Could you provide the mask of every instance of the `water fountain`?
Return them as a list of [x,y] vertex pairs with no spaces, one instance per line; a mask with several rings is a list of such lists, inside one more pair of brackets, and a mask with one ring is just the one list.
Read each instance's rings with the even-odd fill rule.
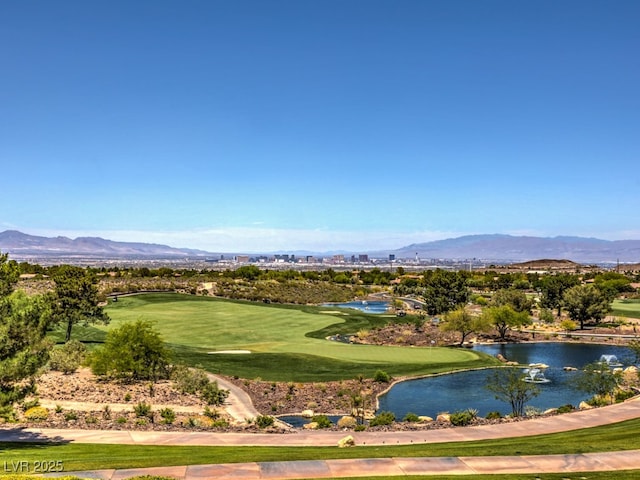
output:
[[538,368],[529,368],[524,370],[525,376],[523,380],[529,383],[548,383],[551,381],[546,378],[542,370]]
[[611,368],[622,367],[623,364],[619,361],[616,355],[608,354],[602,354],[599,361],[606,364]]

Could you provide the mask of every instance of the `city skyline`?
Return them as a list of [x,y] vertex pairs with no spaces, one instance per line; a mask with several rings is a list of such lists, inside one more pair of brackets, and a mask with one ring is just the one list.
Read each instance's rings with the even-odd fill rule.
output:
[[215,251],[370,251],[474,234],[595,237],[608,240],[639,239],[640,179],[640,65],[637,61],[640,3],[625,0],[611,4],[595,1],[536,2],[482,1],[236,1],[37,1],[0,6],[0,56],[6,73],[0,79],[0,155],[4,188],[0,189],[0,230],[14,229],[37,236],[89,236]]

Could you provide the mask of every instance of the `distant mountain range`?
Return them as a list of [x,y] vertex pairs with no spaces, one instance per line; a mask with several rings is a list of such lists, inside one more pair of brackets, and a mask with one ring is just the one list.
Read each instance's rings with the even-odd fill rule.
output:
[[164,245],[145,243],[111,241],[97,237],[79,237],[75,239],[64,237],[46,237],[29,235],[15,230],[8,230],[0,233],[0,252],[9,253],[12,259],[22,259],[38,257],[47,258],[66,258],[75,256],[89,258],[111,259],[124,258],[181,258],[212,255],[207,252],[199,250],[176,248]]
[[417,254],[418,258],[469,259],[474,258],[487,261],[523,261],[539,259],[565,259],[580,263],[629,262],[638,262],[640,258],[640,240],[629,240],[611,241],[592,238],[565,236],[552,237],[516,236],[497,234],[488,234],[486,235],[472,235],[449,239],[409,245],[393,251],[397,258],[414,258]]
[[[390,253],[398,259],[404,258],[468,260],[473,259],[488,262],[518,262],[540,259],[565,259],[580,263],[640,262],[640,240],[630,240],[610,241],[593,238],[563,236],[553,237],[514,236],[499,234],[483,235],[473,235],[410,245],[394,250],[369,252],[370,258],[387,258]],[[81,237],[74,239],[63,237],[45,237],[29,235],[14,230],[0,231],[0,252],[10,254],[11,258],[18,260],[41,258],[50,259],[76,257],[103,259],[176,259],[217,257],[221,254],[197,250],[156,244],[112,241],[96,237]],[[316,256],[324,256],[319,251]],[[227,251],[226,256],[233,253]]]

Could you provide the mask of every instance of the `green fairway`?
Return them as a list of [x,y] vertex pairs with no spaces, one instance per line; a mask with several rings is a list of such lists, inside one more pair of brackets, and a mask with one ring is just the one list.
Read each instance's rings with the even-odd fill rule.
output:
[[[110,303],[106,310],[112,320],[109,326],[74,331],[74,338],[94,341],[101,336],[96,330],[105,332],[126,322],[141,319],[151,320],[164,339],[174,350],[179,358],[192,365],[199,364],[211,371],[249,378],[260,377],[266,380],[324,381],[351,378],[361,373],[370,376],[379,368],[394,376],[414,375],[496,364],[495,360],[473,351],[455,348],[417,348],[347,344],[324,339],[331,333],[355,333],[359,330],[389,321],[389,317],[364,314],[354,311],[315,307],[297,307],[251,303],[175,294],[146,294],[119,298],[118,302]],[[249,351],[249,354],[215,352]]]
[[613,300],[612,307],[612,314],[614,315],[627,317],[634,318],[640,318],[640,300],[636,299],[631,299],[619,300]]

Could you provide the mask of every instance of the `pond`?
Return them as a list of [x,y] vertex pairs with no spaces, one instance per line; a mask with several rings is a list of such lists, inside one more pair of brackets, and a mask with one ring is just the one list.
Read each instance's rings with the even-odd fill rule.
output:
[[368,313],[377,314],[386,313],[390,305],[388,301],[350,301],[352,302],[340,303],[331,303],[323,304],[323,306],[328,307],[347,308],[356,309]]
[[[591,396],[575,389],[572,385],[578,372],[565,371],[563,367],[568,366],[580,369],[587,364],[599,360],[602,355],[615,355],[625,367],[632,364],[633,357],[628,347],[587,344],[551,343],[529,343],[525,344],[476,345],[474,349],[493,355],[502,354],[506,359],[524,364],[542,363],[550,366],[542,371],[549,382],[539,384],[541,394],[528,402],[529,406],[544,410],[568,404],[576,406],[582,401],[587,399]],[[492,393],[486,389],[487,379],[493,370],[484,369],[424,378],[399,383],[379,399],[379,411],[392,411],[399,420],[409,412],[434,418],[441,412],[453,412],[470,408],[477,409],[481,417],[492,411],[497,411],[504,415],[511,413],[510,405],[495,399]]]

